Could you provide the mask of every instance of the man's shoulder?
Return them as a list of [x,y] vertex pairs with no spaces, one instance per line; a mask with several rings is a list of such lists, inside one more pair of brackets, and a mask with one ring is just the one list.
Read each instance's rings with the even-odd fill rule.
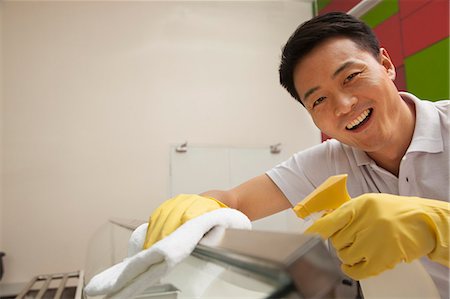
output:
[[419,105],[425,105],[423,106],[433,107],[438,110],[443,111],[448,111],[450,106],[450,100],[447,99],[437,100],[421,99],[418,101]]
[[450,104],[450,100],[446,99],[438,100],[431,100],[423,99],[422,102],[429,103],[430,103],[435,106],[449,106]]
[[405,98],[413,101],[416,107],[416,117],[420,118],[424,120],[431,120],[437,122],[435,123],[441,122],[440,126],[447,125],[448,121],[450,118],[450,100],[446,99],[438,100],[429,100],[424,98],[422,99],[410,93],[404,92],[399,93],[405,100]]
[[321,152],[333,150],[337,150],[342,149],[342,147],[344,144],[337,140],[332,138],[330,138],[325,140],[319,144],[313,146],[303,151],[304,152],[312,152],[310,153],[317,152]]
[[425,105],[430,107],[427,109],[433,110],[435,111],[435,115],[437,115],[442,122],[447,123],[450,118],[450,100],[429,101],[423,100],[424,104]]
[[445,111],[448,111],[450,106],[450,100],[437,100],[439,101],[434,101],[432,102],[434,106],[435,106],[439,109],[445,109]]
[[404,100],[408,100],[412,101],[417,105],[431,106],[440,107],[447,107],[447,109],[450,105],[450,100],[448,99],[430,99],[425,97],[423,98],[411,93],[403,91],[400,91],[399,94]]
[[338,159],[339,161],[339,156],[345,155],[343,156],[351,157],[355,156],[355,151],[359,151],[358,150],[335,139],[331,138],[326,140],[321,143],[300,152],[301,155],[306,158],[310,158],[314,156],[324,157],[329,157],[333,160]]
[[353,148],[348,145],[347,145],[335,139],[332,138],[328,139],[321,143],[323,144],[327,147],[331,149],[344,150],[349,150]]

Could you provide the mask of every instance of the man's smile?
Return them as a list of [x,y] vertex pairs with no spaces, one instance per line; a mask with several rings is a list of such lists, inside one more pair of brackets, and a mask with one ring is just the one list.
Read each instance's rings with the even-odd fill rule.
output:
[[374,109],[370,108],[361,113],[361,114],[348,124],[347,123],[346,129],[349,130],[354,130],[361,126],[363,124],[369,119],[371,114],[373,110]]

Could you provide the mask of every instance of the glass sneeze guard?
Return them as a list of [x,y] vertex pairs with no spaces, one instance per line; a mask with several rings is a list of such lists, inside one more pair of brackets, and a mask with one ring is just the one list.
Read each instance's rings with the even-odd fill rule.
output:
[[[195,298],[310,298],[355,298],[354,293],[350,297],[341,295],[343,277],[323,242],[320,238],[307,235],[249,230],[223,229],[218,239],[206,244],[202,241],[187,258],[177,265],[162,279],[160,285],[150,287],[141,294],[134,297],[139,299],[156,298],[190,299]],[[114,219],[100,229],[92,240],[86,266],[86,282],[91,277],[125,258],[128,239],[134,229],[142,222],[124,219]]]

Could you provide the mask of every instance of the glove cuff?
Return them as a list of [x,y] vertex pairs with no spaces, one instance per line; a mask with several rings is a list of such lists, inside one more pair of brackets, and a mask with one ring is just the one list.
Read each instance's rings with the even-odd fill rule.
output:
[[427,200],[426,207],[427,214],[431,219],[431,224],[435,234],[435,247],[427,256],[432,260],[446,266],[450,268],[450,263],[449,259],[450,251],[449,253],[450,217],[450,203],[437,200]]
[[214,198],[215,197],[207,196],[202,196],[209,199],[210,199],[214,201],[222,208],[229,208],[229,207],[220,201]]

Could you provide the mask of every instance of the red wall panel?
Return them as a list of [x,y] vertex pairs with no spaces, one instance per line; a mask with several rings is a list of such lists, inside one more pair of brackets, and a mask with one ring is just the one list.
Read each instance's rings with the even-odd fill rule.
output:
[[403,19],[402,22],[402,40],[404,53],[405,57],[409,56],[432,44],[449,36],[449,0],[436,0],[430,2]]
[[375,33],[380,42],[380,46],[386,49],[389,55],[395,66],[403,65],[403,60],[404,58],[402,41],[401,34],[401,27],[399,13],[389,18],[384,22],[373,29]]
[[406,77],[405,74],[405,66],[403,65],[396,67],[396,78],[394,82],[396,86],[399,91],[407,91]]
[[399,0],[399,6],[400,16],[402,19],[406,17],[413,12],[419,9],[423,6],[427,4],[433,0]]

